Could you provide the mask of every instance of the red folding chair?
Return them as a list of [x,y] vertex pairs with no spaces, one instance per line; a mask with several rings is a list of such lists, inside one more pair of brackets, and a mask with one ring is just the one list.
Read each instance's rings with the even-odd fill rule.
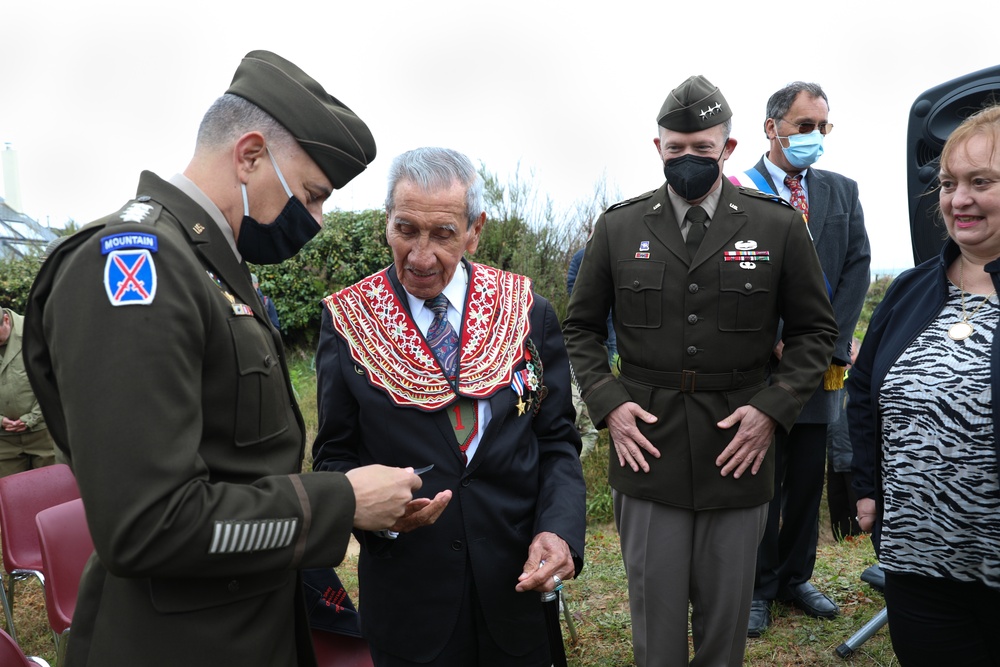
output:
[[35,518],[46,580],[45,593],[47,616],[56,641],[56,664],[60,667],[64,664],[67,644],[81,578],[84,568],[94,549],[87,523],[82,500],[76,499],[40,511]]
[[2,546],[2,559],[6,582],[0,582],[0,596],[10,635],[16,643],[17,639],[13,615],[15,599],[15,583],[35,576],[44,587],[45,582],[35,518],[40,510],[81,497],[74,475],[69,467],[61,463],[10,475],[0,479],[0,542]]
[[24,654],[18,645],[9,634],[0,629],[0,664],[4,667],[36,667],[40,665],[44,667],[49,667],[48,663],[44,659],[36,657],[29,657]]
[[374,667],[367,642],[363,639],[341,634],[316,629],[312,629],[312,638],[318,667]]

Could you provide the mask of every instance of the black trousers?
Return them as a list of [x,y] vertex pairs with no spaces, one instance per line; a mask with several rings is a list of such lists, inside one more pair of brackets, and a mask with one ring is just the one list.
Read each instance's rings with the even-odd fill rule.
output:
[[827,471],[827,501],[831,523],[831,529],[834,539],[841,540],[847,536],[860,535],[862,531],[856,519],[857,513],[857,498],[852,486],[852,474],[848,472],[838,472],[834,470],[833,463],[828,458]]
[[754,599],[763,600],[786,599],[788,587],[809,581],[813,572],[818,541],[819,510],[822,497],[826,459],[826,424],[795,424],[787,435],[779,431],[775,436],[775,494],[769,506],[764,535],[758,549],[754,594]]
[[[548,644],[544,643],[536,650],[524,656],[511,656],[494,641],[481,608],[481,603],[472,579],[470,566],[458,621],[453,636],[440,655],[428,663],[418,663],[381,651],[373,645],[369,647],[375,667],[426,667],[430,665],[437,667],[549,667],[552,663]],[[540,593],[527,592],[523,594],[538,597],[541,606]]]
[[916,575],[898,574],[886,571],[885,599],[887,604],[889,629],[894,651],[902,667],[940,667],[944,665],[960,665],[964,667],[995,667],[1000,665],[1000,592],[982,584]]

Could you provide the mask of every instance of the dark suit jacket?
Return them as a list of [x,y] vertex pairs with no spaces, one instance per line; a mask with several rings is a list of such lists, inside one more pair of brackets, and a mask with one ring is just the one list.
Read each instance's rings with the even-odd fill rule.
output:
[[[770,451],[759,474],[722,477],[714,461],[738,429],[720,430],[715,424],[746,403],[774,418],[780,427],[789,430],[828,365],[837,331],[818,261],[800,214],[786,204],[734,186],[723,178],[721,200],[696,256],[690,259],[664,184],[657,190],[609,208],[597,221],[571,298],[564,329],[575,373],[595,424],[602,425],[610,410],[631,400],[660,418],[654,425],[639,422],[639,428],[661,453],[659,460],[648,456],[649,473],[619,466],[614,449],[610,453],[610,481],[613,488],[632,496],[690,509],[758,506],[773,496],[773,455]],[[699,389],[696,374],[693,391],[639,376],[642,372],[732,374],[734,382],[728,390]],[[602,345],[606,312],[612,307],[622,369],[620,378],[610,373]],[[785,321],[785,355],[767,384],[759,374],[756,382],[741,382],[748,374],[768,367],[780,317]],[[750,247],[769,256],[744,267],[740,261],[726,261],[723,253]]]
[[[355,363],[345,340],[335,331],[329,310],[325,308],[317,355],[319,431],[314,447],[315,469],[344,471],[374,462],[391,466],[436,466],[424,475],[419,496],[431,497],[446,488],[455,495],[437,522],[390,540],[369,532],[356,533],[362,545],[359,568],[360,591],[359,604],[363,635],[382,651],[416,661],[433,661],[452,636],[468,576],[472,578],[493,639],[513,656],[522,655],[546,641],[545,624],[538,592],[518,593],[514,590],[534,535],[548,530],[565,539],[582,568],[585,528],[585,490],[579,458],[580,439],[574,425],[568,360],[557,318],[547,300],[535,294],[530,316],[530,336],[543,360],[546,395],[537,414],[518,414],[516,393],[505,385],[489,398],[493,416],[468,467],[464,466],[448,414],[451,406],[431,412],[394,405],[385,392],[370,383],[365,369]],[[388,270],[392,286],[408,313],[406,298],[393,265]]]
[[[850,347],[854,332],[870,282],[870,247],[856,181],[836,173],[810,168],[808,174],[809,227],[820,263],[832,289],[832,303],[839,333],[832,358],[843,362],[850,361]],[[798,423],[833,423],[840,414],[843,395],[842,391],[824,391],[821,384],[799,415]],[[754,167],[767,181],[777,191],[762,158]]]
[[[291,388],[280,338],[259,306],[249,275],[208,213],[178,189],[146,171],[139,182],[138,197],[115,214],[91,224],[60,245],[44,263],[31,292],[26,317],[25,354],[32,383],[56,443],[67,456],[78,480],[96,550],[82,578],[68,650],[68,666],[315,665],[296,569],[335,565],[343,559],[353,522],[354,493],[343,474],[300,474],[305,430]],[[113,255],[102,253],[102,240],[119,233],[158,241],[145,266],[155,269],[155,294],[147,305],[113,306],[103,282]],[[147,292],[152,292],[152,276],[135,270]]]

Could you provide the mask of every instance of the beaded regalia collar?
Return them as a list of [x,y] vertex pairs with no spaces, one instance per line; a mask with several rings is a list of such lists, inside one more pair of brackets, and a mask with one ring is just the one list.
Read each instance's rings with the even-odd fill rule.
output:
[[511,384],[515,366],[524,359],[525,342],[530,330],[529,314],[533,303],[530,278],[470,262],[470,276],[460,337],[457,390],[449,383],[428,344],[392,286],[387,268],[323,299],[331,315],[334,328],[347,343],[355,363],[367,372],[369,381],[388,395],[395,404],[433,411],[450,404],[459,397],[482,399]]

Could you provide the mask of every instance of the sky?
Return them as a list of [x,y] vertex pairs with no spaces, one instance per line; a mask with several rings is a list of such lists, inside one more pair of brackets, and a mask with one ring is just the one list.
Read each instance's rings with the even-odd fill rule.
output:
[[270,49],[297,64],[364,119],[376,138],[379,155],[366,171],[329,199],[326,210],[379,208],[385,199],[386,173],[393,157],[416,146],[443,146],[459,150],[505,180],[518,173],[552,201],[558,217],[569,218],[577,203],[590,200],[599,182],[625,199],[660,186],[663,167],[653,147],[656,114],[667,94],[692,74],[702,74],[720,88],[734,110],[733,136],[739,145],[723,169],[728,175],[751,167],[767,149],[763,126],[767,97],[790,81],[805,80],[822,84],[830,100],[830,120],[835,126],[815,167],[839,172],[858,181],[877,275],[912,266],[906,184],[906,133],[910,106],[922,92],[949,80],[1000,63],[992,32],[1000,17],[1000,3],[933,5],[918,11],[911,3],[843,0],[824,3],[664,2],[565,3],[544,1],[354,0],[261,2],[257,0],[77,1],[0,0],[0,149],[8,142],[16,152],[23,212],[45,224],[83,223],[119,209],[134,194],[139,172],[147,168],[167,178],[187,167],[202,113],[227,88],[242,56],[254,49]]

